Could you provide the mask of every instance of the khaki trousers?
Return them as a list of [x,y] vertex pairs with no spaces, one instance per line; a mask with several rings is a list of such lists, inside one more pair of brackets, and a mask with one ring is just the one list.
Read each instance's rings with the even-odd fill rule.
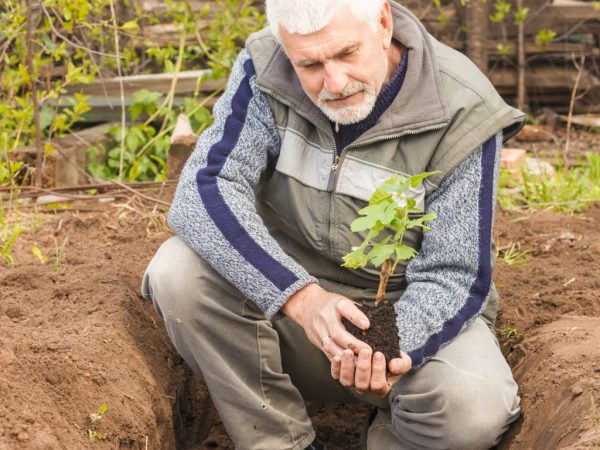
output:
[[164,243],[151,261],[143,279],[142,293],[145,298],[153,301],[177,350],[194,371],[205,380],[216,408],[236,448],[247,450],[274,450],[303,449],[313,441],[315,433],[305,408],[304,400],[327,402],[364,401],[379,407],[369,430],[366,441],[369,450],[407,449],[482,449],[494,446],[511,423],[518,417],[520,410],[516,384],[494,336],[482,320],[478,319],[432,359],[419,369],[403,377],[385,399],[361,395],[342,386],[330,377],[330,365],[323,353],[309,342],[302,328],[286,317],[272,322],[247,298],[218,274],[179,238],[174,237]]

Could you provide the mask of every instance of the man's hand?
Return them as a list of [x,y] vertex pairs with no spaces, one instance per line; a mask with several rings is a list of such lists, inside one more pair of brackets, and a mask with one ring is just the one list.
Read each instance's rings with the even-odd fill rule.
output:
[[346,387],[355,387],[358,392],[363,394],[370,393],[380,397],[385,397],[392,389],[394,384],[406,373],[412,368],[412,362],[409,356],[401,351],[401,358],[392,359],[389,363],[389,374],[386,374],[386,363],[384,355],[380,352],[372,353],[371,349],[362,349],[356,359],[352,352],[345,350],[341,357],[336,355],[332,359],[331,372],[334,379],[339,380],[342,385]]
[[342,316],[361,329],[367,329],[370,325],[367,318],[350,299],[327,291],[316,284],[309,284],[291,296],[281,309],[283,313],[298,323],[303,327],[308,338],[316,347],[321,349],[331,361],[335,356],[341,358],[343,352],[346,348],[350,354],[358,354],[361,349],[372,351],[369,346],[346,331],[341,321]]

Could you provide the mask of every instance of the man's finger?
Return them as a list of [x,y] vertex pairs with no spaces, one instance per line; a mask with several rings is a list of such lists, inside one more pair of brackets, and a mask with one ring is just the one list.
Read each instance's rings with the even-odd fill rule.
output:
[[349,300],[345,300],[337,303],[336,307],[340,315],[348,320],[360,329],[365,330],[369,328],[370,324],[368,319],[366,315],[357,307],[355,303]]
[[388,365],[390,373],[394,375],[402,375],[408,372],[412,367],[412,361],[410,357],[405,353],[401,351],[401,358],[396,358],[391,360]]
[[359,352],[356,366],[355,383],[355,387],[360,393],[364,393],[368,392],[370,386],[371,376],[372,355],[372,351],[369,349],[363,349]]
[[344,350],[341,360],[341,367],[339,380],[342,385],[346,387],[350,387],[354,386],[355,367],[354,358],[354,353],[349,350]]
[[331,360],[331,374],[333,379],[338,380],[340,379],[341,365],[342,358],[339,356],[334,356]]
[[370,387],[371,391],[376,395],[383,397],[388,393],[391,389],[386,376],[386,363],[384,355],[380,352],[376,352],[373,356],[372,371]]
[[331,360],[335,355],[340,356],[344,349],[336,343],[334,339],[330,336],[326,336],[321,339],[321,344],[323,351],[327,357]]
[[353,351],[353,353],[357,354],[363,349],[371,349],[369,345],[362,341],[358,339],[351,334],[340,325],[332,334],[332,339],[337,345],[343,349],[349,349]]

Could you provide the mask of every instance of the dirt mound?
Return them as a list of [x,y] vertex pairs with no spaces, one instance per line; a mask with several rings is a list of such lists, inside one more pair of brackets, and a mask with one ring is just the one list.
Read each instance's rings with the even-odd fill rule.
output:
[[[155,449],[195,448],[234,449],[217,418],[208,439],[198,444],[208,424],[206,392],[175,353],[152,306],[139,298],[139,285],[144,269],[156,249],[169,235],[164,224],[164,216],[151,207],[132,200],[124,204],[95,206],[83,204],[65,212],[47,211],[21,214],[22,225],[32,231],[17,238],[14,250],[15,266],[0,260],[0,450],[112,448]],[[599,206],[572,218],[547,212],[527,213],[498,213],[496,237],[501,247],[513,241],[529,254],[528,264],[512,267],[499,260],[495,276],[504,306],[498,323],[504,349],[520,383],[525,417],[503,445],[505,449],[579,447],[598,445],[598,414],[592,414],[592,396],[600,399],[599,349],[600,309],[599,286],[600,253]],[[328,441],[328,449],[359,449],[360,428],[369,408],[363,405],[310,405],[309,411],[320,436]],[[31,251],[35,244],[50,259],[43,265]],[[55,250],[66,241],[64,257],[55,267]]]
[[514,370],[522,398],[523,420],[513,428],[502,447],[518,449],[539,448],[586,448],[600,446],[600,318],[600,230],[597,225],[600,220],[600,205],[595,205],[582,214],[571,217],[546,211],[525,213],[512,213],[500,212],[496,226],[497,241],[501,247],[511,243],[528,254],[524,265],[508,265],[502,261],[502,252],[495,273],[495,280],[503,302],[498,324],[499,333],[505,353]]
[[[151,305],[141,300],[138,294],[141,275],[154,249],[169,235],[165,232],[146,233],[147,219],[133,211],[122,208],[101,208],[97,212],[42,215],[40,227],[28,221],[33,216],[24,214],[22,227],[37,227],[34,234],[24,234],[15,243],[14,255],[17,265],[0,262],[0,443],[0,449],[162,448],[175,448],[174,428],[184,426],[187,419],[179,413],[186,408],[187,397],[199,400],[206,397],[206,392],[195,392],[190,396],[191,374],[174,351]],[[66,240],[64,258],[54,268],[52,252]],[[34,244],[50,259],[43,265],[31,251]],[[104,403],[107,411],[99,414]]]
[[513,449],[597,448],[600,442],[600,317],[564,316],[558,320],[543,326],[535,331],[524,343],[528,355],[515,368],[515,375],[520,382],[523,393],[522,401],[525,412],[520,432],[513,445]]

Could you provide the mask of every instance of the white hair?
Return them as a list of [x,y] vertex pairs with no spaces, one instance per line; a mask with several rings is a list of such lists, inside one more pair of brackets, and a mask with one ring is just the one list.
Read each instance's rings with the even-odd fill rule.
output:
[[379,17],[381,8],[387,0],[266,0],[266,15],[274,35],[279,39],[279,27],[283,27],[288,33],[308,34],[318,31],[328,25],[344,7],[349,7],[356,18],[370,25],[374,30]]

